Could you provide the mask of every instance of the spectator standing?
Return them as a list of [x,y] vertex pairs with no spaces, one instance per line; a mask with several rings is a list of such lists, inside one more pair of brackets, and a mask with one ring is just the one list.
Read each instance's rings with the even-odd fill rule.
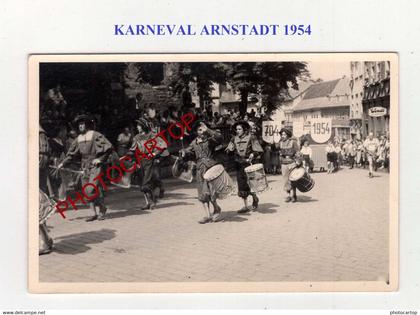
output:
[[118,135],[117,142],[117,152],[119,156],[120,157],[125,156],[128,151],[130,147],[132,139],[132,134],[130,133],[130,129],[127,125],[124,129],[124,131]]
[[303,147],[302,147],[300,152],[301,152],[303,160],[303,165],[307,172],[309,172],[312,167],[312,150],[309,145],[309,141],[306,139],[304,140],[303,141]]

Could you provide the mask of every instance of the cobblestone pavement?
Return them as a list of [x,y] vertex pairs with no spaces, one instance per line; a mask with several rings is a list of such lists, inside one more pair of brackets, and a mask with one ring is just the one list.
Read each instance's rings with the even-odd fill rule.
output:
[[389,177],[387,173],[377,173],[375,178],[369,180],[367,170],[355,169],[344,169],[335,174],[317,173],[312,175],[316,182],[314,189],[308,193],[298,195],[299,203],[284,203],[280,176],[268,176],[270,190],[260,195],[260,206],[257,212],[239,215],[235,211],[242,207],[240,198],[233,196],[221,201],[224,217],[222,222],[201,225],[196,222],[204,215],[196,196],[195,185],[172,180],[167,185],[167,193],[156,209],[149,211],[139,210],[145,200],[137,189],[115,189],[107,195],[106,202],[110,209],[105,221],[84,222],[90,214],[88,209],[67,212],[67,219],[62,219],[57,213],[48,221],[55,244],[55,252],[40,257],[40,282],[110,282],[207,281],[334,281],[385,280],[388,273],[388,203]]

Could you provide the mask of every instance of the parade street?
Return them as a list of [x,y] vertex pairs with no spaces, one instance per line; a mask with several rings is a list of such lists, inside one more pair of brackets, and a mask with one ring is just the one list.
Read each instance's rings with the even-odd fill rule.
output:
[[66,212],[66,219],[55,213],[47,223],[55,244],[52,254],[40,256],[40,282],[120,282],[191,281],[338,281],[383,280],[388,278],[389,174],[385,172],[376,172],[374,178],[369,178],[367,169],[349,169],[345,167],[335,174],[318,173],[312,174],[316,184],[310,192],[305,194],[298,193],[298,203],[285,203],[281,176],[268,175],[270,190],[260,194],[260,206],[257,211],[244,214],[235,213],[242,207],[241,199],[234,195],[220,202],[224,218],[222,222],[203,224],[196,223],[204,213],[197,199],[195,183],[189,184],[176,179],[165,180],[166,194],[153,210],[141,211],[144,199],[138,188],[116,188],[109,192],[105,200],[109,210],[104,221],[84,222],[91,214],[87,207]]

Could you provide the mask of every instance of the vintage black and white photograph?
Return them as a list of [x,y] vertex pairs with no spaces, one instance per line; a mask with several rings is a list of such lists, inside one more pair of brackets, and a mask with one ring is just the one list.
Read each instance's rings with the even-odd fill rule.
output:
[[29,61],[29,285],[32,292],[265,292],[288,291],[393,291],[398,287],[398,246],[398,62],[395,53],[324,54],[164,55],[33,55]]

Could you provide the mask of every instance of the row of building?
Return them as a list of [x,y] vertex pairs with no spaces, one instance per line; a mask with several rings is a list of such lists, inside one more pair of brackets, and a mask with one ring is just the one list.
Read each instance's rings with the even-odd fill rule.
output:
[[[390,116],[390,65],[389,61],[373,62],[356,61],[349,63],[351,77],[344,76],[335,80],[327,81],[315,81],[311,80],[299,82],[299,90],[289,89],[289,96],[279,104],[279,108],[272,116],[273,120],[284,121],[291,126],[296,122],[305,123],[317,118],[331,118],[334,134],[344,138],[357,137],[364,138],[369,132],[373,132],[375,136],[385,135],[389,134]],[[222,113],[239,105],[239,97],[232,88],[226,85],[215,84],[212,96],[212,102],[213,110]],[[248,112],[253,109],[257,112],[262,100],[256,95],[249,95]],[[193,99],[198,103],[198,96],[192,88]]]
[[[283,121],[292,126],[296,121],[304,125],[312,119],[319,118],[331,118],[334,134],[346,138],[359,135],[364,138],[371,131],[376,135],[389,133],[390,101],[390,63],[386,61],[377,62],[359,61],[349,63],[351,76],[329,81],[300,81],[298,90],[289,89],[288,96],[279,103],[278,109],[271,117],[277,121]],[[148,70],[152,74],[151,83],[145,84],[138,81],[139,71],[135,63],[128,63],[127,67],[116,70],[112,68],[109,72],[115,74],[115,78],[111,80],[111,93],[103,93],[99,88],[104,85],[99,83],[90,88],[96,101],[98,95],[110,95],[109,99],[99,100],[101,107],[105,102],[125,105],[128,100],[134,100],[139,91],[142,95],[142,103],[153,102],[166,108],[171,105],[178,107],[183,102],[178,94],[174,94],[168,84],[179,63],[156,63],[149,66],[154,68]],[[205,106],[212,106],[213,112],[225,113],[229,110],[238,108],[240,101],[239,95],[227,84],[214,84],[210,99],[200,103]],[[79,74],[81,70],[95,74],[98,70],[96,65],[92,64],[80,69],[81,65],[75,65],[65,73],[80,78]],[[259,95],[251,94],[248,98],[248,111],[260,112],[261,107],[261,99]],[[84,99],[92,99],[85,96],[81,98],[72,97],[78,93],[72,93],[74,82],[70,77],[66,97],[75,99],[69,103],[79,104]],[[192,83],[189,90],[193,102],[198,106],[200,102],[196,87]],[[60,77],[63,81],[61,67],[56,68],[48,68],[48,74],[58,72],[53,81]],[[82,86],[90,86],[86,81]]]

